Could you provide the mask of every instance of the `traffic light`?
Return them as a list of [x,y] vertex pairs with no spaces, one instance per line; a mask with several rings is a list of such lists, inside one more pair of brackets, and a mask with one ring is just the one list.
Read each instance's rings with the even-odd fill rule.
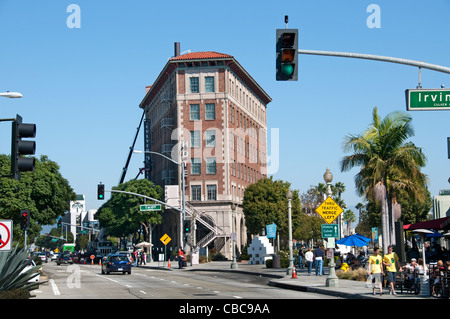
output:
[[62,225],[62,218],[60,215],[57,220],[57,227],[61,227]]
[[21,230],[25,230],[24,231],[28,229],[30,225],[30,211],[28,210],[21,210],[20,215],[20,222]]
[[277,29],[276,32],[276,80],[279,81],[298,81],[298,29]]
[[189,220],[184,220],[183,223],[183,230],[185,234],[187,234],[191,232],[191,221]]
[[11,156],[11,173],[14,179],[19,180],[21,176],[20,172],[34,171],[35,167],[35,158],[27,157],[22,157],[22,155],[31,155],[35,154],[35,150],[36,146],[35,141],[22,140],[22,138],[31,138],[36,136],[36,124],[30,124],[22,123],[22,118],[20,115],[16,115],[16,120],[12,124],[12,133]]
[[104,200],[105,196],[104,195],[104,185],[102,184],[98,184],[97,195],[97,199],[100,200]]

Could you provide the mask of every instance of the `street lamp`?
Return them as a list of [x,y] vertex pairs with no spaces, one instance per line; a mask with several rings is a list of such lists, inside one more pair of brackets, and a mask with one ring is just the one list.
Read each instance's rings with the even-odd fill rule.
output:
[[[183,222],[186,218],[185,201],[185,163],[183,160],[181,163],[174,160],[160,153],[152,151],[143,151],[135,150],[132,152],[137,153],[146,153],[158,155],[168,160],[181,167],[182,173],[181,185],[182,191],[182,209],[181,211],[182,215],[182,219],[180,229],[181,231],[183,226]],[[181,241],[184,251],[186,247],[186,243],[183,237],[183,231],[180,232]]]
[[16,92],[12,92],[6,91],[8,92],[0,92],[0,96],[1,96],[9,98],[21,98],[24,96],[20,93]]
[[232,258],[231,269],[237,269],[238,267],[238,265],[236,261],[236,217],[236,211],[237,205],[234,203],[231,204],[232,214]]
[[[329,275],[326,280],[326,286],[329,287],[339,287],[339,280],[335,273],[334,252],[334,238],[329,238],[329,240],[332,240],[332,247],[330,247],[332,254],[329,264]],[[327,187],[327,197],[331,197],[332,193],[331,188],[331,183],[333,179],[333,175],[327,167],[326,171],[323,176],[325,183],[326,181]]]
[[287,275],[292,275],[294,266],[293,261],[293,249],[292,244],[293,246],[292,237],[292,220],[291,207],[292,193],[289,188],[286,195],[288,202],[288,218],[289,238],[289,265],[287,271]]

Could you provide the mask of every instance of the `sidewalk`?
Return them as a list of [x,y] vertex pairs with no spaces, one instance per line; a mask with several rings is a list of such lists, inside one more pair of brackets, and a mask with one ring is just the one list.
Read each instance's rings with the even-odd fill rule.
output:
[[246,263],[238,263],[238,269],[231,269],[231,261],[217,261],[190,266],[185,269],[178,269],[178,262],[171,262],[171,268],[167,267],[167,263],[157,262],[148,263],[144,266],[138,266],[140,267],[162,269],[170,271],[220,271],[248,273],[271,278],[269,285],[282,288],[302,291],[312,293],[324,294],[349,299],[407,299],[405,300],[418,299],[424,300],[431,299],[437,299],[432,297],[425,297],[404,291],[400,294],[400,289],[396,291],[397,295],[390,295],[388,290],[384,289],[382,297],[379,294],[378,285],[376,290],[377,294],[373,296],[371,285],[368,289],[365,282],[349,280],[339,280],[339,287],[326,287],[326,279],[328,275],[328,268],[324,269],[325,275],[315,277],[314,272],[309,277],[306,269],[297,269],[297,278],[293,279],[287,275],[285,268],[276,269],[272,268],[268,268],[264,265],[250,265]]

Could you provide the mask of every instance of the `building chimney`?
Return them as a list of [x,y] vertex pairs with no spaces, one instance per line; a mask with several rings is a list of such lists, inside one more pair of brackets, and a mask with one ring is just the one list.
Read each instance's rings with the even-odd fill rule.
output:
[[180,54],[180,42],[175,42],[174,45],[174,53],[175,57],[179,56]]

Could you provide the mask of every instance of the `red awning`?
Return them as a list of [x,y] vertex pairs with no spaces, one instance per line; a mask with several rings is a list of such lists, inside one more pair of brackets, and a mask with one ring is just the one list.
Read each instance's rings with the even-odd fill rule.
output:
[[426,229],[440,230],[445,229],[449,229],[450,227],[450,216],[446,217],[417,223],[413,224],[404,225],[404,230]]

